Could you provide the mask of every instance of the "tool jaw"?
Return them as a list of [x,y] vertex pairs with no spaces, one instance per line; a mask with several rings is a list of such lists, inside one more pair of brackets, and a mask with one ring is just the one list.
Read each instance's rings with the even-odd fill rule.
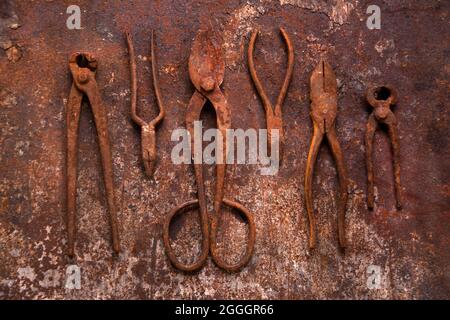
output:
[[313,121],[323,135],[328,132],[334,125],[337,114],[337,82],[335,74],[331,66],[326,61],[321,60],[311,74],[310,83],[311,112],[310,114]]
[[337,82],[335,74],[331,66],[327,61],[321,60],[313,71],[310,78],[310,88],[311,86],[310,96],[312,101],[315,101],[324,95],[329,95],[337,99]]
[[196,35],[193,43],[189,60],[189,73],[191,81],[198,91],[205,95],[219,88],[223,81],[225,69],[225,65],[222,48],[222,40],[217,32],[216,32],[211,29],[201,30]]
[[86,53],[76,52],[71,55],[69,59],[69,67],[72,74],[74,83],[77,89],[85,93],[89,88],[91,83],[95,80],[95,76],[98,64],[96,59],[94,55],[90,53]]
[[314,123],[318,128],[322,134],[326,134],[328,132],[334,127],[337,114],[337,103],[336,98],[328,94],[324,94],[311,103],[311,111],[310,115]]
[[373,86],[368,89],[366,93],[366,98],[368,102],[374,109],[374,115],[377,121],[389,124],[390,120],[394,115],[390,108],[392,106],[396,104],[397,100],[397,94],[396,90],[392,87],[388,85],[382,86]]
[[397,102],[398,93],[392,86],[388,85],[381,86],[372,86],[367,89],[366,93],[366,97],[368,102],[372,107],[376,108],[380,104],[386,104],[389,106],[395,105]]

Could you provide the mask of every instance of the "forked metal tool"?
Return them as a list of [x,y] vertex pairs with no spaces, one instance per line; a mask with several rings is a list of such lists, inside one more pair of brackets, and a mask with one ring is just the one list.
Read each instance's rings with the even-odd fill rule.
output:
[[132,39],[131,34],[127,32],[126,35],[130,59],[131,79],[131,117],[134,122],[141,127],[141,152],[145,170],[147,176],[152,177],[154,173],[157,159],[156,134],[156,127],[163,119],[165,115],[164,106],[163,104],[158,82],[154,48],[154,33],[152,29],[151,36],[151,61],[152,69],[153,85],[157,103],[159,108],[159,112],[158,116],[148,123],[137,115],[137,80],[136,71],[135,52]]

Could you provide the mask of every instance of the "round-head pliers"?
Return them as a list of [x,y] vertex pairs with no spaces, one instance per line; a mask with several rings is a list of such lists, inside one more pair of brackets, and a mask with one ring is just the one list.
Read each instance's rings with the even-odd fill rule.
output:
[[120,245],[115,202],[112,161],[109,137],[107,123],[107,114],[106,109],[102,102],[98,86],[95,78],[97,67],[97,61],[93,54],[87,53],[73,53],[69,60],[69,67],[73,77],[73,81],[67,106],[67,199],[68,255],[73,257],[75,244],[76,228],[76,197],[78,133],[82,99],[85,94],[89,100],[92,110],[97,131],[101,157],[106,194],[112,233],[113,250],[117,253],[120,251]]
[[374,109],[369,117],[365,139],[366,151],[366,162],[368,177],[368,193],[367,202],[369,210],[374,208],[374,184],[373,161],[372,155],[373,153],[373,143],[374,135],[379,122],[387,126],[392,145],[393,154],[394,172],[395,183],[396,205],[398,209],[402,209],[400,172],[400,150],[397,129],[397,120],[390,107],[396,104],[397,98],[397,92],[392,86],[383,86],[381,87],[370,87],[367,91],[366,97],[368,102]]
[[[227,129],[231,129],[231,115],[230,108],[225,97],[220,88],[224,77],[225,65],[222,49],[222,42],[219,35],[211,29],[206,30],[200,30],[197,34],[192,47],[189,62],[189,75],[195,89],[186,111],[186,126],[191,138],[191,150],[194,163],[195,176],[198,192],[198,200],[189,201],[173,209],[166,218],[164,223],[163,238],[167,254],[174,267],[184,271],[194,271],[200,269],[205,263],[210,252],[213,260],[217,266],[227,271],[237,271],[246,265],[250,259],[253,251],[255,239],[255,226],[252,213],[240,204],[224,198],[224,189],[226,169],[227,141]],[[214,214],[210,216],[208,212],[203,175],[203,164],[195,161],[196,155],[200,150],[195,150],[194,122],[199,121],[201,112],[207,101],[210,101],[216,112],[217,129],[221,133],[217,139],[216,158],[216,182],[214,200]],[[169,231],[171,222],[175,216],[191,208],[199,208],[202,237],[202,247],[200,255],[194,263],[186,264],[179,261],[171,247]],[[221,213],[221,208],[223,204],[236,210],[247,220],[249,227],[248,240],[245,253],[237,263],[227,263],[223,258],[219,256],[216,241],[218,224]]]

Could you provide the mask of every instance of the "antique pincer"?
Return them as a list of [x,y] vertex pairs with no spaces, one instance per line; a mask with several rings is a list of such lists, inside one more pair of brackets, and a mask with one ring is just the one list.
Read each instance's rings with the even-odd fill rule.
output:
[[69,60],[69,67],[73,77],[73,81],[67,106],[67,197],[68,255],[72,257],[74,253],[76,230],[76,198],[78,133],[82,99],[84,95],[88,98],[92,109],[98,136],[108,208],[109,211],[112,234],[113,249],[117,254],[120,250],[120,246],[115,201],[112,162],[110,144],[107,123],[107,113],[102,101],[97,83],[95,79],[97,67],[97,61],[93,55],[89,53],[73,53]]
[[326,136],[336,163],[339,178],[340,192],[338,203],[338,227],[339,243],[341,248],[345,248],[345,215],[348,192],[347,172],[341,148],[337,139],[337,135],[335,127],[335,121],[337,114],[337,83],[336,78],[331,66],[326,61],[321,61],[312,73],[310,80],[311,111],[310,115],[312,119],[314,131],[307,160],[305,178],[305,189],[306,205],[309,219],[310,231],[309,247],[312,249],[316,246],[316,231],[312,193],[312,184],[314,167],[322,140]]
[[[198,200],[189,201],[173,209],[166,218],[164,224],[164,242],[167,254],[174,267],[184,271],[194,271],[199,269],[205,264],[209,251],[216,265],[227,271],[236,271],[245,266],[251,258],[255,240],[255,226],[252,214],[240,204],[230,200],[224,199],[224,189],[226,170],[226,163],[227,137],[226,132],[231,126],[231,117],[229,105],[220,88],[224,76],[225,66],[222,49],[222,42],[218,34],[211,30],[199,30],[192,46],[189,62],[189,74],[192,82],[196,89],[188,105],[186,115],[186,126],[191,138],[192,156],[194,160],[194,166],[198,196]],[[216,181],[214,201],[214,214],[209,215],[207,205],[203,175],[203,165],[195,160],[198,150],[194,150],[194,122],[199,121],[202,110],[207,101],[210,101],[216,112],[217,127],[220,134],[217,142],[216,157]],[[227,263],[218,255],[216,241],[218,224],[221,213],[221,208],[223,204],[233,208],[245,217],[249,225],[249,238],[245,253],[237,263],[231,264]],[[200,255],[196,261],[190,264],[182,264],[176,256],[170,244],[169,230],[172,219],[177,215],[189,209],[199,208],[202,237],[202,249]]]
[[282,117],[282,108],[293,73],[294,63],[294,51],[293,46],[286,31],[280,27],[280,31],[286,44],[288,53],[287,60],[287,68],[283,84],[278,97],[274,109],[257,75],[253,59],[254,51],[254,47],[258,33],[258,31],[254,31],[251,36],[250,42],[248,48],[248,62],[250,74],[263,105],[266,116],[266,120],[268,144],[268,150],[271,150],[272,135],[274,130],[278,130],[280,147],[279,150],[279,158],[281,160],[284,143],[284,135]]
[[366,152],[366,162],[368,177],[368,193],[367,202],[369,210],[374,208],[374,185],[373,162],[372,153],[373,155],[373,142],[374,136],[378,123],[384,124],[387,126],[392,145],[395,183],[396,201],[396,205],[398,209],[402,209],[400,173],[400,156],[399,143],[397,129],[397,120],[390,107],[396,104],[397,98],[397,93],[395,89],[389,86],[384,86],[380,87],[370,87],[367,91],[366,97],[368,102],[374,109],[369,118],[367,125],[367,129],[365,138]]
[[137,99],[137,82],[135,56],[135,52],[132,39],[131,34],[127,32],[126,35],[130,59],[131,77],[131,117],[134,122],[141,127],[141,149],[142,157],[146,174],[150,177],[154,175],[155,166],[157,158],[156,137],[156,127],[163,119],[165,115],[164,106],[162,100],[158,82],[154,46],[154,34],[152,30],[151,37],[151,59],[152,71],[153,85],[157,103],[159,108],[159,112],[158,116],[148,123],[138,116],[136,111]]

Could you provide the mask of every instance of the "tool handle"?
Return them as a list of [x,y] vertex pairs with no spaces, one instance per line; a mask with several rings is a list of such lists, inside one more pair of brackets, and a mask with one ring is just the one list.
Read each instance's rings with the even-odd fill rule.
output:
[[339,243],[341,248],[346,248],[345,229],[345,216],[347,204],[348,196],[348,184],[347,171],[345,163],[343,154],[338,140],[336,131],[335,127],[331,127],[327,133],[327,137],[336,165],[338,173],[339,185],[340,185],[339,196],[337,204],[338,218],[338,231]]
[[165,115],[164,104],[162,100],[162,98],[159,86],[159,81],[157,75],[158,74],[156,64],[155,50],[154,47],[155,47],[154,42],[154,33],[152,29],[151,38],[151,57],[152,71],[153,85],[157,102],[159,110],[159,113],[157,117],[153,119],[150,123],[153,127],[156,127],[163,119]]
[[78,145],[78,135],[82,98],[83,96],[73,84],[70,93],[66,109],[67,143],[67,158],[66,162],[67,170],[66,175],[67,173],[67,220],[68,242],[68,249],[67,253],[69,257],[73,257],[75,253],[76,224],[76,205],[77,183]]
[[398,136],[397,121],[394,114],[391,112],[388,116],[387,121],[389,133],[389,136],[391,140],[393,156],[394,173],[394,177],[396,198],[396,206],[398,210],[402,210],[402,195],[401,190],[400,167],[400,146]]
[[102,163],[105,187],[110,219],[112,234],[113,249],[115,253],[120,253],[120,242],[118,228],[114,189],[112,158],[108,128],[107,119],[107,114],[106,109],[102,101],[97,84],[92,74],[92,78],[85,84],[80,87],[88,97],[93,111],[94,119],[97,130],[99,144]]
[[312,187],[314,168],[320,146],[323,139],[323,134],[319,127],[313,121],[314,126],[314,130],[313,135],[311,142],[307,160],[306,164],[305,181],[305,196],[307,212],[309,220],[309,248],[314,249],[316,245],[316,225],[315,221],[313,201],[312,196]]
[[291,41],[289,37],[287,32],[282,28],[279,29],[285,41],[288,53],[287,69],[285,75],[284,81],[278,97],[276,103],[274,112],[277,116],[281,117],[281,108],[284,102],[292,77],[294,65],[294,49]]
[[220,217],[214,216],[211,220],[211,238],[210,242],[211,254],[215,264],[224,270],[230,272],[234,272],[239,270],[246,266],[250,260],[253,253],[255,241],[256,233],[256,229],[254,220],[253,215],[250,211],[240,204],[236,202],[227,199],[223,199],[223,203],[229,207],[234,209],[247,221],[248,225],[248,239],[246,248],[244,253],[241,258],[237,262],[233,263],[228,263],[219,255],[217,245],[217,233]]
[[128,47],[129,57],[130,71],[131,91],[131,95],[130,100],[131,106],[130,111],[132,120],[140,126],[147,125],[145,121],[137,115],[137,110],[136,112],[137,104],[137,75],[135,57],[135,52],[132,37],[130,33],[126,31],[126,38]]
[[231,111],[226,98],[221,91],[219,87],[216,87],[212,92],[207,94],[207,97],[211,102],[216,112],[216,116],[217,128],[220,134],[216,141],[216,151],[215,155],[216,159],[216,187],[214,199],[214,209],[216,217],[220,215],[221,204],[223,200],[226,175],[226,168],[228,153],[227,144],[228,146],[227,132],[231,127]]
[[186,211],[194,209],[199,208],[199,200],[192,200],[180,205],[172,210],[166,217],[163,224],[163,240],[167,255],[172,264],[178,269],[184,271],[189,272],[193,272],[199,270],[206,262],[208,256],[209,250],[209,238],[209,230],[208,221],[204,221],[201,215],[202,241],[202,248],[199,257],[193,263],[187,264],[180,262],[175,253],[170,243],[170,227],[173,220],[176,216],[181,214]]
[[374,183],[373,160],[373,144],[374,136],[377,126],[377,121],[373,112],[369,117],[366,127],[365,139],[366,159],[367,181],[367,205],[369,210],[372,210],[374,207]]

